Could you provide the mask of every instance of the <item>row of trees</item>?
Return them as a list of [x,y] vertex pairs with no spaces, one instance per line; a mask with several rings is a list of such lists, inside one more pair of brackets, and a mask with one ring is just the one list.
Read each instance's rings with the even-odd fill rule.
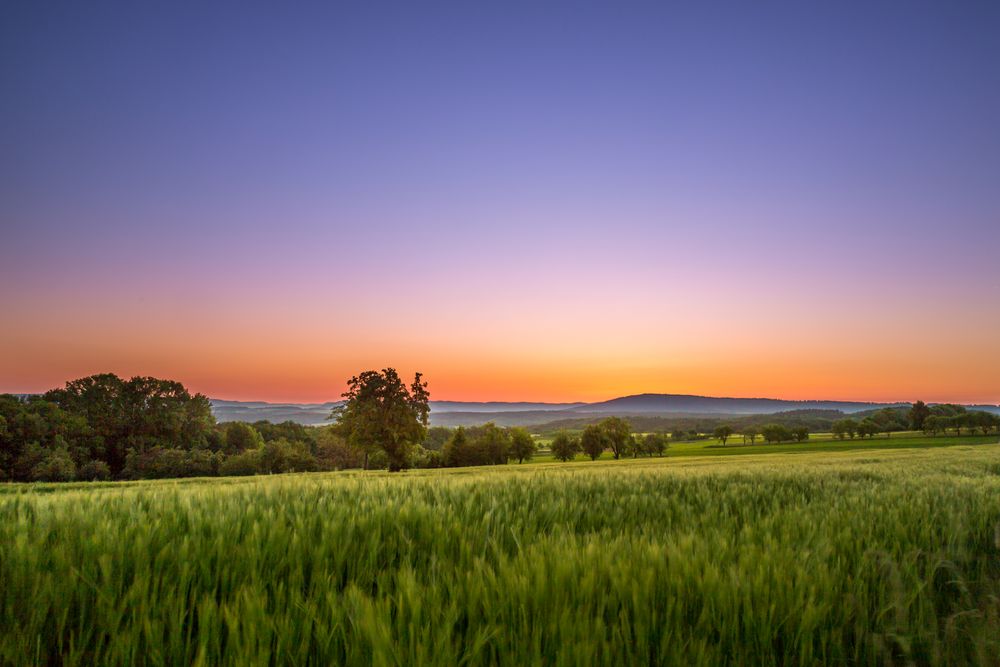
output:
[[832,434],[839,439],[870,438],[880,433],[890,436],[895,432],[909,430],[919,430],[931,435],[935,435],[953,430],[956,435],[971,434],[978,431],[984,435],[1000,430],[1000,416],[984,411],[971,411],[961,405],[945,404],[930,406],[918,400],[909,410],[897,408],[885,408],[869,413],[861,413],[860,418],[850,417],[837,420],[831,426]]
[[0,481],[52,481],[128,479],[248,474],[361,467],[364,456],[332,428],[311,429],[291,422],[272,424],[268,422],[216,424],[206,397],[191,394],[179,383],[153,378],[134,378],[127,380],[108,374],[74,380],[63,388],[35,397],[0,396]]
[[[349,380],[344,405],[334,411],[335,425],[313,429],[289,422],[274,424],[269,422],[216,424],[207,397],[190,394],[180,383],[141,376],[127,380],[107,373],[77,380],[39,397],[0,396],[0,480],[45,481],[179,477],[202,475],[241,475],[367,467],[388,468],[494,465],[531,459],[537,451],[533,437],[523,428],[502,428],[492,424],[454,429],[428,427],[429,392],[419,373],[407,386],[392,368],[366,372]],[[832,430],[838,438],[867,437],[912,428],[927,432],[988,433],[1000,430],[1000,416],[952,405],[929,406],[919,401],[910,408],[886,408],[833,421]],[[578,437],[562,431],[553,438],[550,451],[559,460],[569,460],[581,453],[595,460],[609,450],[614,458],[663,455],[669,444],[666,433],[634,434],[628,420],[612,417],[585,426]],[[802,423],[716,424],[711,434],[724,445],[737,433],[752,445],[759,436],[769,443],[807,440],[810,429]],[[678,428],[670,433],[674,441],[709,437],[703,432]]]
[[629,422],[617,417],[609,417],[596,424],[587,425],[580,436],[576,437],[564,432],[557,433],[551,443],[550,450],[555,458],[562,461],[569,461],[581,452],[595,461],[606,451],[610,451],[614,459],[619,459],[624,456],[662,456],[668,446],[666,434],[655,433],[642,436],[633,434]]

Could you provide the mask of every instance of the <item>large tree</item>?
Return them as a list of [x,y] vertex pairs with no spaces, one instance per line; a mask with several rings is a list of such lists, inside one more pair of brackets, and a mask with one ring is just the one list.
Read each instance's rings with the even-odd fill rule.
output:
[[344,393],[345,403],[333,411],[333,417],[337,419],[338,427],[350,443],[365,452],[365,468],[372,452],[381,449],[387,455],[389,471],[398,471],[408,466],[410,449],[425,439],[429,413],[429,393],[420,373],[416,374],[413,383],[407,388],[394,369],[388,368],[381,371],[367,371],[348,380],[348,391]]
[[126,381],[112,374],[100,374],[68,382],[64,388],[50,391],[43,397],[69,413],[83,416],[96,434],[104,440],[105,459],[113,474],[117,475],[122,469],[129,451],[141,453],[157,447],[190,449],[204,447],[215,422],[208,399],[201,394],[191,395],[181,383],[149,377],[134,377]]

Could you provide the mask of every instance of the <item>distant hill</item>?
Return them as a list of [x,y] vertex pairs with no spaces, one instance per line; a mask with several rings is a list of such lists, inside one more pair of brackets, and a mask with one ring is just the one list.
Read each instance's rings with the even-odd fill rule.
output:
[[[819,400],[795,401],[764,398],[740,398],[669,394],[640,394],[591,403],[485,402],[431,401],[431,424],[443,426],[474,425],[492,421],[502,426],[547,424],[553,422],[584,423],[598,416],[614,415],[630,417],[670,417],[751,416],[793,411],[836,411],[842,413],[858,413],[888,407],[909,407],[909,403],[885,403]],[[331,410],[341,402],[337,401],[310,404],[276,403],[211,399],[213,412],[219,422],[268,420],[274,422],[290,420],[305,425],[319,425],[328,423]],[[1000,405],[968,405],[970,409],[984,410],[1000,414]]]
[[587,405],[577,410],[581,412],[595,412],[605,414],[653,414],[676,413],[701,414],[765,414],[793,410],[837,410],[848,413],[883,407],[909,407],[909,403],[882,403],[819,400],[797,401],[763,398],[748,398],[708,397],[692,395],[662,394],[640,394]]
[[[312,404],[272,403],[253,401],[237,401],[210,399],[214,415],[219,422],[238,421],[252,422],[266,419],[273,422],[292,421],[306,425],[320,425],[328,422],[331,411],[343,402],[337,401]],[[448,425],[470,424],[481,424],[491,420],[499,423],[508,421],[496,416],[512,413],[540,415],[531,421],[542,421],[548,413],[575,409],[587,405],[583,403],[492,402],[491,402],[430,401],[430,405],[435,424],[437,415],[456,415],[448,421]],[[515,418],[514,423],[524,423]]]

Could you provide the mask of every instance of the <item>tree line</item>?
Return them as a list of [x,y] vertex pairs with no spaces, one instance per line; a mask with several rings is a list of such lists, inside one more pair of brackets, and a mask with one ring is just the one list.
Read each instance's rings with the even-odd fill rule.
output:
[[837,420],[832,424],[831,431],[836,439],[870,438],[882,432],[888,437],[895,432],[910,430],[923,432],[929,435],[936,435],[952,431],[957,435],[980,433],[987,435],[1000,430],[1000,416],[985,411],[969,410],[963,406],[951,404],[941,404],[929,406],[922,401],[917,401],[908,410],[904,408],[886,408],[863,414],[858,418],[849,417]]
[[[132,479],[301,472],[362,468],[400,469],[493,465],[529,461],[539,449],[528,429],[517,427],[502,428],[493,423],[457,428],[429,427],[429,391],[419,372],[407,386],[393,368],[366,372],[349,380],[344,403],[333,411],[334,425],[310,428],[291,422],[276,424],[266,421],[216,423],[207,397],[189,392],[181,383],[149,377],[120,378],[110,373],[69,381],[65,387],[32,397],[0,396],[0,481],[51,481]],[[804,442],[811,433],[802,420],[763,423],[737,419],[730,423],[715,421],[711,431],[676,427],[670,432],[635,433],[633,423],[618,417],[585,424],[578,434],[562,430],[553,435],[549,449],[554,458],[565,462],[581,454],[595,461],[609,451],[614,458],[664,455],[671,442],[716,438],[723,447],[738,434],[744,443]],[[955,405],[927,405],[919,400],[909,408],[885,408],[832,421],[831,430],[836,438],[862,438],[909,429],[929,433],[986,434],[1000,430],[1000,416]]]
[[363,452],[348,445],[344,437],[331,427],[312,428],[289,422],[274,424],[267,421],[216,423],[207,397],[189,392],[179,382],[139,376],[126,380],[112,374],[102,374],[68,382],[65,387],[37,396],[0,395],[0,481],[83,481],[258,474],[331,470],[363,466]]

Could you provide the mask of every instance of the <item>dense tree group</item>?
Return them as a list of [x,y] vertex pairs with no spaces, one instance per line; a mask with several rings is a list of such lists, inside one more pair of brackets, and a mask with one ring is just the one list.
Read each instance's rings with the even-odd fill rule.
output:
[[890,437],[893,432],[908,430],[917,430],[933,435],[952,431],[956,435],[979,433],[987,435],[1000,429],[1000,416],[985,411],[969,410],[962,405],[944,404],[929,406],[918,400],[909,410],[901,408],[885,408],[875,411],[837,420],[832,426],[831,431],[837,439],[871,438],[882,432]]
[[[419,373],[407,387],[392,368],[365,372],[349,381],[344,404],[335,411],[336,424],[310,428],[292,422],[216,423],[207,397],[189,393],[180,383],[148,377],[125,379],[106,373],[68,382],[64,388],[29,397],[0,395],[0,481],[58,481],[161,478],[226,475],[246,475],[360,468],[390,469],[495,465],[529,461],[537,452],[536,438],[524,428],[488,424],[456,428],[428,427],[429,393]],[[581,453],[595,461],[609,451],[612,458],[664,455],[670,439],[685,442],[713,437],[724,447],[737,434],[749,445],[761,437],[768,444],[808,440],[811,420],[796,412],[770,415],[770,421],[736,418],[730,422],[714,420],[710,431],[676,426],[669,431],[635,432],[633,424],[616,416],[585,424],[580,431],[563,430],[553,433],[548,449],[555,459],[568,462]],[[910,407],[887,407],[829,419],[829,430],[839,439],[869,438],[906,430],[919,430],[929,434],[984,435],[1000,431],[1000,416],[951,404],[931,405],[918,401]]]
[[439,466],[454,467],[505,464],[512,460],[523,462],[532,458],[537,450],[534,440],[527,431],[521,428],[501,428],[491,422],[481,426],[459,427],[454,430],[439,452],[430,452],[422,461],[428,466]]
[[362,455],[331,427],[309,428],[290,422],[275,424],[264,421],[251,424],[236,422],[216,424],[206,397],[191,394],[179,383],[153,378],[138,377],[127,380],[106,373],[73,381],[41,396],[23,397],[0,394],[0,480],[21,481],[87,481],[117,479],[142,479],[226,475],[244,475],[361,467]]

